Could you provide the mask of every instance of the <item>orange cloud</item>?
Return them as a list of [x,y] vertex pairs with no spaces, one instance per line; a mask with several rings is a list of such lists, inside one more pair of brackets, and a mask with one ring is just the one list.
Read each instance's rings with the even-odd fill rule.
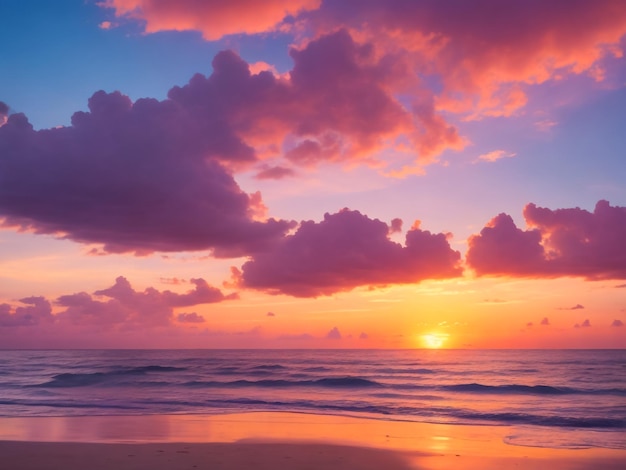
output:
[[274,30],[288,16],[319,7],[321,0],[265,0],[261,2],[254,0],[205,0],[201,1],[193,0],[105,0],[104,6],[115,9],[116,16],[137,19],[145,21],[145,32],[152,33],[165,30],[199,30],[206,40],[217,40],[224,36],[234,34],[254,34]]

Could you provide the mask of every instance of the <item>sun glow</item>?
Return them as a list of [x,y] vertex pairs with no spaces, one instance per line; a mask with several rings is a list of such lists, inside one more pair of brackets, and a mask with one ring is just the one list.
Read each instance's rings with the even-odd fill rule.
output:
[[448,338],[449,334],[433,333],[427,333],[429,334],[424,334],[420,336],[420,340],[423,347],[430,349],[439,349],[444,345]]

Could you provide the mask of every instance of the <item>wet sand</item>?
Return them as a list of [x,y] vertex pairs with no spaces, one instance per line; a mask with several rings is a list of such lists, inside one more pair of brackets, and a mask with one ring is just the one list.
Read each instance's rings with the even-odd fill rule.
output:
[[34,418],[0,418],[0,468],[15,470],[76,470],[80,469],[109,470],[151,469],[156,470],[200,469],[223,470],[263,469],[388,470],[434,470],[447,469],[470,470],[532,469],[569,470],[621,470],[626,468],[626,451],[606,449],[558,449],[509,445],[503,441],[514,429],[502,426],[473,426],[430,424],[290,413],[246,413],[241,414],[210,416],[182,415]]

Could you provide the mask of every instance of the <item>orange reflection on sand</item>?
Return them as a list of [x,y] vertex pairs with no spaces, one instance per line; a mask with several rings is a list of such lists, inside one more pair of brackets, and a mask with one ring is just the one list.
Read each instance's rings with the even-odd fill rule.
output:
[[474,426],[435,424],[355,418],[340,416],[258,412],[241,414],[216,415],[94,416],[90,417],[16,418],[0,418],[0,441],[28,441],[114,443],[189,443],[264,444],[341,445],[353,448],[376,448],[395,452],[412,463],[416,469],[429,470],[455,469],[459,470],[498,469],[510,468],[563,470],[570,469],[626,469],[626,452],[604,449],[569,450],[515,446],[505,444],[502,439],[513,429],[505,426]]

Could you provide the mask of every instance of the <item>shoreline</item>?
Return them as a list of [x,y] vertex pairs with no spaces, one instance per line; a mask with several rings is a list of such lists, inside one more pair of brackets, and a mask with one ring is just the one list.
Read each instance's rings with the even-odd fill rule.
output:
[[[520,429],[507,426],[448,425],[284,412],[252,412],[246,413],[211,415],[160,415],[0,418],[0,455],[14,470],[44,470],[56,468],[71,470],[88,467],[101,470],[135,468],[157,469],[200,468],[243,470],[253,465],[259,468],[332,469],[383,468],[393,470],[454,468],[464,470],[518,468],[523,469],[582,470],[602,468],[609,470],[626,468],[626,450],[600,448],[572,449],[523,446],[505,443],[505,438]],[[98,467],[91,464],[96,461],[105,463]]]

